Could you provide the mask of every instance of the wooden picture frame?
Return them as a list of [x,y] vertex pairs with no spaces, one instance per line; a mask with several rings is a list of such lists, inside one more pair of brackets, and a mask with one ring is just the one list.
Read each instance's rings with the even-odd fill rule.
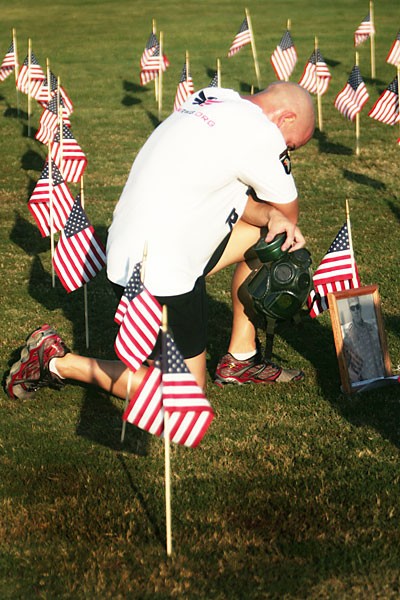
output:
[[373,382],[378,382],[392,376],[391,362],[388,353],[386,337],[383,323],[378,286],[372,285],[339,292],[328,293],[328,302],[335,345],[343,391],[348,394],[356,392],[361,388]]

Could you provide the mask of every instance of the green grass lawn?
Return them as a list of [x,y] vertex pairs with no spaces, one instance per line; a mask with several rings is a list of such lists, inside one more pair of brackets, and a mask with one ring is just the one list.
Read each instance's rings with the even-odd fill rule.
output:
[[[61,393],[44,389],[33,402],[12,402],[3,394],[0,399],[0,597],[5,599],[56,598],[199,598],[203,599],[316,598],[398,598],[400,594],[399,474],[400,420],[399,391],[388,387],[349,398],[342,395],[329,313],[295,327],[282,325],[274,342],[274,359],[286,366],[299,366],[306,372],[306,382],[289,387],[217,387],[212,384],[213,370],[228,343],[231,319],[229,294],[230,272],[224,272],[209,280],[210,309],[209,380],[207,395],[217,415],[198,449],[171,447],[173,556],[167,559],[165,547],[164,448],[161,440],[128,425],[125,443],[120,445],[122,401],[96,390],[70,385]],[[165,51],[172,64],[164,76],[162,119],[172,110],[177,84],[188,49],[195,88],[208,84],[220,57],[223,85],[245,92],[257,84],[249,46],[230,59],[225,56],[243,19],[245,6],[235,0],[192,2],[73,0],[67,3],[17,1],[3,6],[0,27],[0,61],[9,47],[13,26],[17,31],[20,63],[26,55],[28,37],[43,68],[47,61],[75,103],[71,129],[89,159],[84,181],[86,211],[103,241],[134,156],[159,121],[153,86],[139,86],[139,61],[154,19],[164,35]],[[332,75],[330,89],[322,99],[324,128],[291,160],[302,206],[300,224],[316,267],[345,220],[345,199],[349,200],[355,253],[362,284],[378,284],[393,369],[400,369],[399,264],[399,129],[369,119],[368,110],[397,73],[384,61],[399,27],[399,6],[390,0],[375,2],[376,44],[376,79],[370,79],[369,42],[359,48],[359,65],[371,98],[361,114],[361,156],[355,157],[355,127],[332,106],[337,93],[343,88],[354,64],[353,32],[368,12],[368,2],[339,0],[331,3],[289,1],[283,4],[254,0],[249,3],[263,86],[275,79],[269,59],[289,20],[299,59],[291,79],[297,82],[313,49],[315,34]],[[88,285],[90,348],[85,345],[83,291],[67,294],[59,282],[51,288],[50,240],[42,238],[25,204],[43,168],[47,149],[33,138],[42,110],[36,104],[28,122],[26,97],[19,94],[19,113],[12,75],[0,85],[0,216],[1,311],[0,364],[4,373],[13,352],[31,330],[46,321],[56,326],[74,351],[113,359],[115,301],[103,272]]]

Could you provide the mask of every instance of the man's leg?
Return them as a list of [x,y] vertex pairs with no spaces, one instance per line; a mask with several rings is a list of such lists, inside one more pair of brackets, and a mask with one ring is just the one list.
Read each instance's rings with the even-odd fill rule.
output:
[[219,261],[209,274],[213,274],[226,267],[231,265],[236,264],[236,268],[233,276],[231,289],[232,299],[233,321],[230,342],[228,348],[228,352],[233,353],[248,353],[256,350],[256,330],[252,320],[249,315],[251,314],[251,306],[249,302],[246,302],[246,295],[242,287],[244,282],[249,275],[256,264],[257,258],[249,253],[249,249],[256,244],[260,237],[261,233],[261,229],[243,221],[239,221],[234,228],[227,245]]
[[229,265],[236,264],[231,286],[233,319],[231,335],[227,354],[222,357],[218,364],[216,372],[216,383],[221,385],[225,383],[245,383],[249,382],[260,383],[282,383],[298,381],[304,379],[304,373],[297,369],[284,369],[262,358],[257,348],[255,318],[251,300],[244,283],[252,270],[260,263],[251,249],[259,240],[261,233],[261,229],[239,220],[234,228],[226,248],[217,264],[209,273],[212,274]]
[[[58,389],[63,386],[63,380],[71,380],[96,386],[114,395],[124,399],[127,394],[129,384],[129,396],[133,395],[142,381],[147,371],[147,366],[142,366],[129,376],[129,371],[123,362],[116,360],[104,360],[86,357],[71,353],[56,331],[48,325],[44,325],[29,336],[21,352],[20,359],[12,365],[4,383],[5,390],[8,396],[15,399],[25,399],[33,397],[40,388],[49,386]],[[205,351],[199,355],[185,361],[200,386],[204,388],[206,375],[205,360]]]

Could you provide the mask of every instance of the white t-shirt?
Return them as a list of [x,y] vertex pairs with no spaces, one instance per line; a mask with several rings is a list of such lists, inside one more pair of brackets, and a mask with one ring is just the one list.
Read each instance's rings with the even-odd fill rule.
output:
[[144,283],[151,293],[164,296],[181,294],[191,290],[218,245],[230,231],[234,223],[243,213],[247,200],[246,190],[251,186],[259,199],[276,203],[288,203],[296,199],[297,194],[293,178],[286,171],[279,157],[286,149],[285,141],[277,126],[267,118],[258,106],[241,98],[236,91],[219,88],[206,88],[191,96],[181,107],[156,128],[137,155],[123,191],[115,209],[107,243],[107,273],[112,282],[125,286],[129,279],[135,264],[142,260],[145,243],[147,247]]

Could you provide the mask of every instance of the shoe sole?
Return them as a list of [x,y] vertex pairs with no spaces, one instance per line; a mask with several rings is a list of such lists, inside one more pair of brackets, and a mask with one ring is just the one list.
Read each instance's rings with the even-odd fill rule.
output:
[[216,377],[213,383],[222,388],[225,385],[233,384],[236,385],[245,385],[253,383],[256,384],[273,384],[292,383],[296,383],[301,381],[305,379],[305,374],[301,371],[298,375],[294,376],[291,380],[285,382],[281,382],[277,381],[278,378],[274,380],[257,380],[249,379],[246,381],[240,381],[232,377],[221,379],[223,378]]
[[[13,382],[22,365],[28,361],[31,357],[31,351],[36,350],[44,336],[44,334],[50,330],[54,331],[48,324],[31,333],[26,340],[25,345],[21,351],[20,359],[12,365],[8,376],[6,379],[6,391],[8,396],[13,399],[25,399],[33,396],[36,392],[22,389],[22,384],[16,384],[14,389]],[[14,391],[20,387],[21,392],[17,395]]]

